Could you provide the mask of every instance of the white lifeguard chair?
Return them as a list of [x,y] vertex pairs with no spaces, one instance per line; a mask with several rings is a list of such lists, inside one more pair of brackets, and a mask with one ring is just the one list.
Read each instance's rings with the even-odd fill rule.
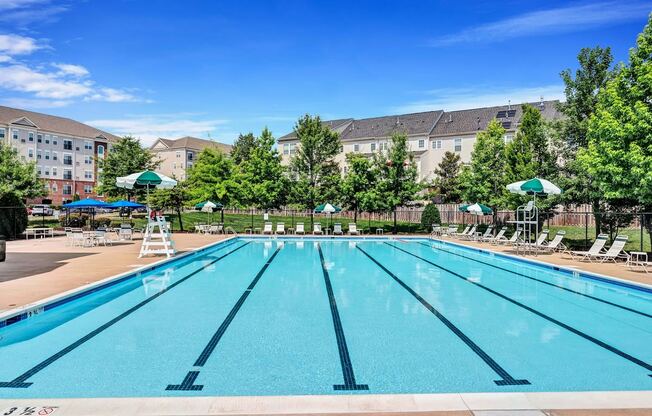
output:
[[153,220],[149,219],[143,238],[139,258],[149,255],[160,255],[164,254],[168,258],[175,255],[176,251],[174,243],[172,239],[172,234],[169,225],[163,216],[156,216]]

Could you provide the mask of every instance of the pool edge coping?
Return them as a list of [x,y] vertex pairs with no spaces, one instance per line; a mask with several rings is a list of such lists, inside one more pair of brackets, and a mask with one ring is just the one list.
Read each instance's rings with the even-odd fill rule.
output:
[[222,415],[303,414],[344,414],[398,412],[405,413],[448,411],[550,410],[652,409],[652,390],[633,391],[534,392],[474,393],[408,394],[320,395],[258,396],[213,396],[89,398],[43,399],[0,399],[0,409],[16,406],[58,407],[57,414],[72,415],[103,414],[129,414],[140,415],[163,414],[188,415]]
[[49,296],[43,299],[0,312],[0,328],[4,327],[3,323],[17,316],[34,312],[53,304],[77,296],[82,296],[86,293],[90,294],[93,290],[119,280],[124,280],[131,277],[135,277],[141,273],[148,271],[160,266],[195,254],[199,252],[220,244],[224,243],[239,237],[237,234],[233,236],[198,247],[190,249],[185,252],[170,258],[164,258],[151,263],[140,266],[136,268],[95,281],[60,293]]

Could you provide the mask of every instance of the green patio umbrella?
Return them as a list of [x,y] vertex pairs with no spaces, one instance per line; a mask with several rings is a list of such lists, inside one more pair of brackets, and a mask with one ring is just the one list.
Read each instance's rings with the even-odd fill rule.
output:
[[525,195],[557,195],[562,193],[562,190],[554,184],[547,180],[539,178],[534,178],[529,180],[512,183],[506,186],[506,187],[510,192]]
[[[134,173],[127,176],[116,178],[116,186],[127,189],[141,189],[145,188],[147,191],[147,200],[148,202],[150,188],[155,189],[170,189],[177,185],[177,181],[162,174],[148,170],[145,171]],[[149,211],[150,209],[148,205],[148,221],[149,219]]]
[[330,224],[332,221],[332,214],[341,211],[341,208],[333,205],[329,203],[325,203],[316,207],[314,210],[315,213],[321,213],[330,214],[329,226],[330,228]]
[[489,215],[493,213],[493,210],[489,207],[485,205],[477,203],[474,204],[465,206],[465,212],[476,215]]

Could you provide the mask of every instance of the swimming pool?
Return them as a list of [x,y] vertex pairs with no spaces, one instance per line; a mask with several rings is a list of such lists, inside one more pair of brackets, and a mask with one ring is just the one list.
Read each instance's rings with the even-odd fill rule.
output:
[[439,241],[423,239],[234,239],[115,282],[94,292],[46,306],[23,318],[0,323],[0,386],[0,398],[338,394],[622,390],[652,390],[652,293],[644,288],[637,289]]

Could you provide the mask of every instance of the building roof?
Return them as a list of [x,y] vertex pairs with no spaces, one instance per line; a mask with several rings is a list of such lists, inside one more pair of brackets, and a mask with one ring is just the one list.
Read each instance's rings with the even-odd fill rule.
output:
[[87,138],[104,138],[109,141],[117,141],[119,137],[71,119],[63,117],[49,115],[10,107],[0,106],[0,124],[11,124],[16,121],[15,124],[64,135]]
[[[345,118],[347,119],[324,120],[320,121],[322,125],[326,125],[333,130],[336,130],[344,126],[354,120],[351,118]],[[279,138],[278,141],[291,140],[297,138],[296,134],[293,130],[292,132],[285,135]]]
[[[520,122],[522,114],[522,104],[516,104],[514,105],[509,105],[453,111],[446,111],[435,126],[431,133],[431,136],[443,136],[467,133],[474,133],[481,130],[485,130],[489,122],[495,118],[502,122],[506,130],[515,130]],[[551,120],[561,117],[561,115],[557,109],[558,100],[544,101],[529,104],[540,110],[544,119]]]
[[[187,136],[177,139],[168,139],[160,138],[149,148],[154,151],[161,150],[186,149],[192,149],[198,151],[203,150],[208,147],[212,147],[217,149],[224,153],[231,153],[232,145],[222,143],[211,140],[198,138],[189,136]],[[157,149],[153,148],[159,143],[162,143],[165,147],[165,149]]]
[[355,119],[345,128],[340,137],[342,141],[366,138],[384,137],[388,137],[395,133],[404,133],[408,135],[429,134],[441,116],[443,112],[442,110],[399,115],[360,119]]

